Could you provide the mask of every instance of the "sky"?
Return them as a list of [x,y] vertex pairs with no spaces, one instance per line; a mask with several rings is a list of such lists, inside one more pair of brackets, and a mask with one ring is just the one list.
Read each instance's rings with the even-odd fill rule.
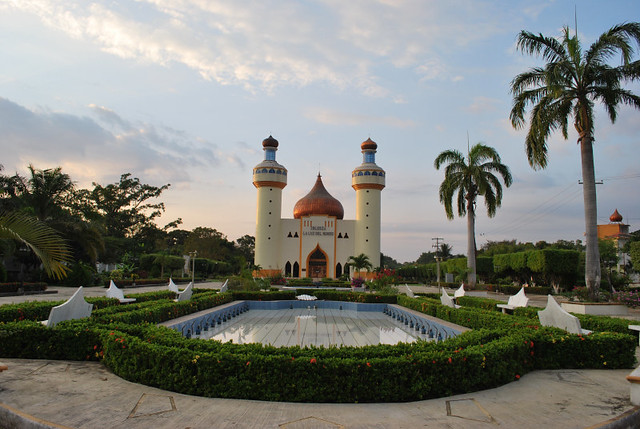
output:
[[[494,218],[488,218],[481,198],[476,223],[478,246],[497,240],[532,241],[585,240],[579,147],[572,126],[567,141],[558,132],[549,139],[549,166],[543,170],[532,170],[524,152],[525,130],[514,130],[509,121],[512,99],[508,84],[516,75],[543,63],[516,50],[516,35],[522,30],[558,37],[563,26],[578,27],[578,34],[585,48],[616,23],[640,20],[640,4],[635,0],[530,1],[426,0],[135,0],[0,0],[0,161],[6,174],[26,174],[29,163],[40,169],[60,167],[82,188],[115,183],[126,172],[153,186],[172,185],[160,196],[167,209],[157,223],[161,226],[181,217],[183,230],[203,226],[217,229],[231,240],[255,233],[256,191],[252,183],[252,167],[263,161],[262,140],[271,135],[279,141],[277,160],[288,169],[288,185],[283,191],[283,218],[293,218],[293,205],[311,189],[319,172],[328,191],[344,205],[346,219],[355,219],[355,192],[351,187],[351,171],[363,161],[359,145],[369,137],[379,145],[375,161],[388,173],[382,196],[381,252],[401,262],[415,261],[422,252],[432,251],[436,236],[451,246],[454,254],[466,254],[466,219],[448,220],[437,193],[444,174],[432,165],[438,153],[452,148],[465,153],[468,144],[482,142],[496,149],[514,177]],[[616,208],[632,231],[640,229],[640,111],[622,106],[613,126],[600,108],[596,109],[595,157],[598,199],[598,223],[606,223]],[[636,82],[625,86],[638,94],[640,85]]]

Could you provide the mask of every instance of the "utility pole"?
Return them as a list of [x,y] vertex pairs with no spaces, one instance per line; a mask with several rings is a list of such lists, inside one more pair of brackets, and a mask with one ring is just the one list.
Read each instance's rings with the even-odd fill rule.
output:
[[438,237],[434,237],[436,238],[432,238],[433,241],[434,239],[436,243],[431,246],[436,249],[435,253],[435,257],[437,265],[437,280],[438,288],[440,288],[440,278],[441,280],[440,273],[440,259],[439,255],[440,241],[445,239]]

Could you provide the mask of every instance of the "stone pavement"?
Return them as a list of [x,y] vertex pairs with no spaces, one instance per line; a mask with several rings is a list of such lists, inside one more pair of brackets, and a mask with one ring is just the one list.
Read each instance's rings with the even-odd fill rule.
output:
[[[524,375],[521,379],[497,388],[450,397],[406,403],[356,404],[329,404],[283,403],[207,398],[179,394],[125,381],[97,362],[52,361],[1,358],[10,369],[0,373],[0,428],[151,428],[158,429],[191,428],[284,428],[291,429],[324,428],[492,428],[496,427],[524,429],[529,428],[640,428],[640,409],[630,404],[630,385],[625,378],[632,370],[570,370],[538,371]],[[61,300],[70,297],[75,289],[60,288],[57,294],[36,295],[17,297],[0,297],[0,304],[45,299]],[[105,288],[86,288],[86,296],[103,296]],[[163,289],[167,286],[124,290],[131,293]],[[424,286],[411,286],[414,292],[432,291]],[[208,283],[195,286],[217,288],[220,283]]]
[[[73,428],[77,429],[108,428],[120,429],[231,428],[417,428],[570,428],[607,427],[608,420],[615,419],[608,427],[638,427],[640,410],[629,403],[629,384],[624,378],[631,370],[567,370],[539,371],[525,375],[519,380],[498,388],[445,398],[405,403],[357,404],[329,404],[283,403],[207,398],[179,394],[128,382],[114,375],[100,363],[88,362],[3,359],[10,369],[0,373],[0,428]],[[623,426],[620,417],[627,412],[636,421]]]

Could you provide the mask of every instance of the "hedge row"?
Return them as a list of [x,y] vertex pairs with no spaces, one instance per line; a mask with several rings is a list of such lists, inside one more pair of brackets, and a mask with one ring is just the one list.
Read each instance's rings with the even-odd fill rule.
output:
[[398,304],[445,320],[474,328],[456,338],[437,343],[421,341],[409,344],[368,346],[360,348],[346,347],[296,347],[278,348],[256,344],[239,345],[182,338],[176,331],[146,323],[215,306],[234,299],[234,295],[211,292],[194,297],[189,304],[163,300],[102,309],[88,319],[60,323],[52,329],[27,321],[0,324],[0,356],[9,357],[59,359],[101,359],[116,374],[128,380],[182,393],[216,397],[305,402],[376,402],[411,401],[457,394],[498,386],[516,379],[530,370],[560,368],[630,368],[635,362],[636,340],[630,334],[595,332],[588,336],[571,335],[555,328],[542,328],[530,317],[504,315],[496,311],[469,307],[457,309],[442,306],[436,299],[397,297]]
[[7,293],[16,293],[20,289],[25,292],[31,292],[35,291],[38,292],[43,291],[47,289],[47,283],[42,282],[32,283],[10,282],[12,283],[0,283],[0,294]]

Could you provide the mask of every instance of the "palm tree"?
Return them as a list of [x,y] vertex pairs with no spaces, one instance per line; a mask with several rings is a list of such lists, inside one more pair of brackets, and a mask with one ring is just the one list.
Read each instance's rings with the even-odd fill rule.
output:
[[373,267],[367,255],[362,253],[357,256],[350,256],[348,259],[348,263],[353,266],[355,270],[359,273],[364,269],[371,270]]
[[[509,117],[514,128],[521,129],[526,125],[525,115],[527,108],[531,105],[530,124],[525,141],[525,148],[528,160],[533,169],[544,169],[547,165],[547,140],[552,132],[560,129],[564,138],[568,139],[568,125],[570,116],[577,131],[581,155],[586,238],[585,280],[592,299],[596,297],[601,278],[597,234],[597,207],[593,153],[594,131],[594,105],[596,101],[602,103],[612,123],[616,121],[618,105],[623,104],[640,108],[640,97],[621,87],[621,82],[634,80],[640,78],[640,61],[630,62],[634,52],[632,44],[634,40],[640,45],[640,23],[626,23],[613,27],[603,34],[583,53],[577,34],[572,37],[568,27],[564,27],[562,37],[558,39],[524,31],[519,34],[517,48],[524,53],[541,56],[546,63],[544,67],[535,67],[515,77],[510,84],[514,103]],[[614,68],[606,63],[611,59],[617,59],[619,54],[622,64]]]
[[454,219],[452,201],[454,196],[457,192],[457,206],[458,216],[467,216],[467,265],[468,269],[467,278],[468,284],[474,287],[476,283],[476,253],[475,230],[475,205],[477,196],[484,196],[488,217],[494,217],[497,207],[501,207],[502,193],[502,186],[494,172],[500,174],[507,188],[512,184],[512,178],[509,168],[501,162],[500,156],[495,149],[478,142],[469,150],[466,159],[462,153],[456,150],[448,150],[439,154],[434,162],[435,169],[439,169],[443,164],[447,164],[445,171],[445,177],[439,188],[439,194],[440,202],[444,204],[446,214],[448,219]]
[[18,212],[0,213],[0,240],[6,239],[19,241],[28,246],[41,261],[46,271],[49,275],[58,279],[64,278],[68,269],[65,264],[71,261],[71,254],[70,249],[65,242],[57,233],[57,232],[36,218],[27,216]]

